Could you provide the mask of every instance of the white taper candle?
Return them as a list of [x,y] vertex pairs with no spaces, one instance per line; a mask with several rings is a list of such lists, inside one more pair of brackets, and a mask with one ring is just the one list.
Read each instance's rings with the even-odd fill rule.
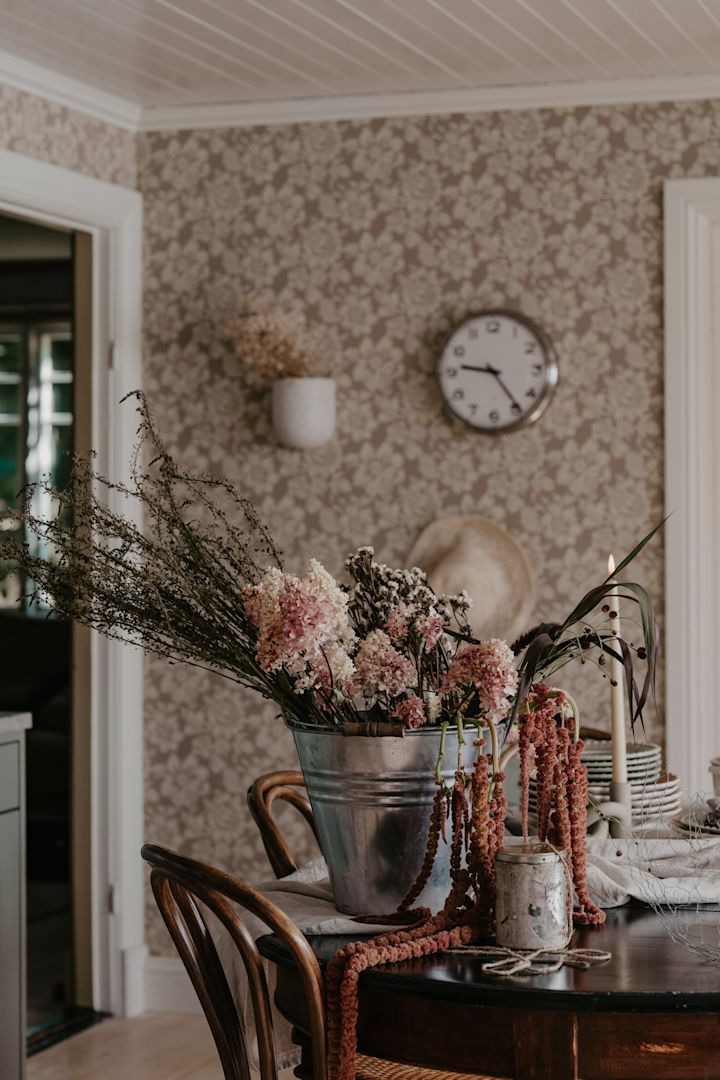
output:
[[[612,747],[612,778],[615,783],[627,783],[626,727],[625,720],[625,685],[624,668],[621,660],[611,656],[609,676],[611,681],[611,725]],[[619,589],[617,583],[607,597],[611,607],[610,618],[610,628],[619,639],[621,632],[621,624],[619,612]],[[611,553],[608,560],[608,573],[613,574],[615,570],[615,560]],[[614,651],[619,652],[619,645]]]

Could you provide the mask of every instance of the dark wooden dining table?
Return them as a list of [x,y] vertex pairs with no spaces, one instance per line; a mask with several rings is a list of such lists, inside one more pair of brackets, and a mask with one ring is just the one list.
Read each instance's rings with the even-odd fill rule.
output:
[[[443,954],[367,970],[359,980],[358,1050],[365,1055],[431,1068],[527,1080],[720,1080],[720,966],[699,957],[673,941],[659,916],[645,905],[633,904],[608,911],[605,927],[575,931],[572,946],[607,950],[612,959],[586,970],[566,966],[554,974],[502,978],[482,972],[483,958],[469,955]],[[290,955],[275,937],[268,935],[257,942],[261,953],[277,967],[276,1005],[293,1026],[303,1056],[297,1075],[308,1080],[313,1076],[302,989]],[[322,966],[349,938],[318,936],[308,938]],[[720,921],[719,910],[692,913],[712,937]]]

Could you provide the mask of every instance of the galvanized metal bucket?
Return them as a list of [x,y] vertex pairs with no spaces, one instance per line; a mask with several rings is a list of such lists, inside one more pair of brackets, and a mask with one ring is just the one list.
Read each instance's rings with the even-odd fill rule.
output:
[[[408,731],[402,736],[345,735],[329,728],[304,726],[289,720],[316,822],[321,847],[328,867],[338,910],[348,914],[385,914],[395,912],[422,869],[433,801],[437,788],[434,775],[440,744],[440,730],[424,728]],[[436,912],[442,908],[450,888],[449,845],[441,841],[429,882],[416,902]],[[458,736],[454,727],[447,730],[442,775],[451,784],[457,764]],[[463,765],[470,768],[475,756],[477,731],[466,727],[466,744],[461,748]]]

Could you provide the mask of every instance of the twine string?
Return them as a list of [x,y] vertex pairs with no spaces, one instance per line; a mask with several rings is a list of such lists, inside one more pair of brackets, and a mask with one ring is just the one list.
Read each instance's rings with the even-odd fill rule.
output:
[[596,964],[610,961],[612,953],[603,950],[588,948],[542,949],[521,951],[495,946],[472,945],[446,949],[447,953],[466,956],[495,957],[482,963],[481,968],[484,973],[505,977],[520,975],[552,974],[558,972],[564,965],[585,970]]

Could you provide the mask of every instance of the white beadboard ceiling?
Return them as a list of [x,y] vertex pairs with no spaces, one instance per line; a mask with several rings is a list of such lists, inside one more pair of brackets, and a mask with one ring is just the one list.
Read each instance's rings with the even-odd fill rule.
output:
[[535,105],[720,96],[720,0],[0,0],[0,79],[128,125],[144,129],[364,115],[387,115]]

